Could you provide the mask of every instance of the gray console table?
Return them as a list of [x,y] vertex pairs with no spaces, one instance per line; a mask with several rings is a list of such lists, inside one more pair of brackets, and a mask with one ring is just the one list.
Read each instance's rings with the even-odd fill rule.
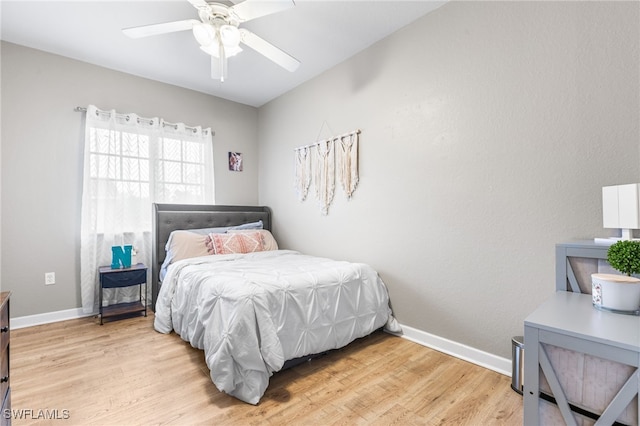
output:
[[556,290],[561,291],[570,291],[578,293],[583,293],[590,292],[590,273],[597,273],[597,260],[607,260],[607,252],[610,245],[602,243],[597,243],[592,240],[578,240],[578,241],[556,244]]
[[[544,374],[566,425],[578,425],[577,421],[549,359],[545,346],[551,345],[627,365],[636,368],[634,372],[609,403],[595,424],[600,425],[612,425],[638,393],[640,386],[640,317],[606,312],[594,309],[592,305],[591,295],[560,291],[541,305],[524,320],[524,338],[526,346],[524,361],[524,425],[540,425],[540,371]],[[640,408],[636,406],[638,416],[640,420]]]

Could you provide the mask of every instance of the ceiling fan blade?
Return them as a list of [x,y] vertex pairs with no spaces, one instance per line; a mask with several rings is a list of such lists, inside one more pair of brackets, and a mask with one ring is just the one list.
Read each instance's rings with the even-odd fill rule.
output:
[[209,8],[209,7],[208,3],[204,0],[188,0],[196,9],[205,8]]
[[253,49],[287,70],[293,72],[299,67],[300,63],[299,61],[280,49],[276,47],[260,37],[249,31],[243,28],[239,29],[241,37],[241,41],[249,47]]
[[294,0],[246,0],[242,2],[234,5],[230,9],[240,22],[244,22],[288,9],[295,6]]
[[155,24],[135,27],[127,28],[122,30],[123,33],[131,38],[139,38],[156,35],[181,31],[192,29],[194,24],[202,23],[199,20],[191,19],[190,20],[186,20]]

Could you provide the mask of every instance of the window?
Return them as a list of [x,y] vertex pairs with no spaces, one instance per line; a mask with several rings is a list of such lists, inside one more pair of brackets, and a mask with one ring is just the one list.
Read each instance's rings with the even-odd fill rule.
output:
[[[205,143],[171,137],[158,137],[157,143],[153,144],[149,135],[113,130],[92,126],[88,129],[89,139],[89,180],[91,199],[94,205],[96,232],[103,233],[111,226],[111,231],[117,229],[122,232],[143,228],[151,230],[151,202],[203,204],[212,202],[212,171],[208,173],[208,168],[212,166],[211,149],[206,149]],[[108,216],[113,214],[120,216],[119,221]],[[146,208],[147,205],[149,214],[144,214]]]
[[[111,246],[131,244],[138,250],[137,260],[151,266],[152,203],[209,204],[214,203],[213,160],[212,138],[210,130],[169,123],[157,118],[149,119],[140,118],[133,114],[118,114],[114,111],[101,111],[91,105],[87,110],[85,134],[84,172],[81,235],[81,289],[84,311],[95,312],[97,307],[96,292],[98,266],[111,264]],[[128,302],[129,295],[124,291],[111,294],[107,303]]]
[[203,197],[206,190],[205,181],[206,174],[205,169],[206,165],[204,160],[205,154],[203,144],[177,139],[161,138],[158,166],[158,194],[159,198],[170,200],[191,199]]

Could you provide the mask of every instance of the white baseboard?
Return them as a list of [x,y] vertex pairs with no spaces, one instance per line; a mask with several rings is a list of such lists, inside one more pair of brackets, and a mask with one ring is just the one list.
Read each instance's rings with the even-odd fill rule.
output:
[[98,313],[84,313],[82,308],[76,308],[67,310],[19,317],[13,318],[10,319],[10,325],[11,329],[17,329],[62,321],[81,318],[96,315]]
[[398,336],[438,351],[491,370],[507,376],[511,377],[512,373],[511,368],[511,360],[494,355],[460,343],[453,341],[401,324],[403,332],[399,334],[391,333]]
[[[405,325],[401,325],[403,332],[400,334],[391,333],[419,344],[472,363],[510,377],[511,375],[511,360],[494,355],[463,344],[440,337]],[[82,308],[76,308],[62,311],[12,318],[10,324],[11,329],[17,329],[56,322],[86,317],[95,315],[98,313],[84,313]]]

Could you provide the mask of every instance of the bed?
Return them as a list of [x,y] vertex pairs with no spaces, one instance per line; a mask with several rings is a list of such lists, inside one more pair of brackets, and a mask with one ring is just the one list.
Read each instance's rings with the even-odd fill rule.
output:
[[251,404],[258,404],[268,385],[270,376],[292,362],[344,346],[383,327],[394,332],[400,331],[390,309],[387,289],[375,270],[367,265],[305,255],[296,251],[279,249],[271,231],[271,211],[268,207],[174,205],[154,204],[154,225],[152,279],[152,305],[155,312],[154,328],[161,333],[175,332],[194,347],[204,350],[205,358],[213,382],[219,390]]

